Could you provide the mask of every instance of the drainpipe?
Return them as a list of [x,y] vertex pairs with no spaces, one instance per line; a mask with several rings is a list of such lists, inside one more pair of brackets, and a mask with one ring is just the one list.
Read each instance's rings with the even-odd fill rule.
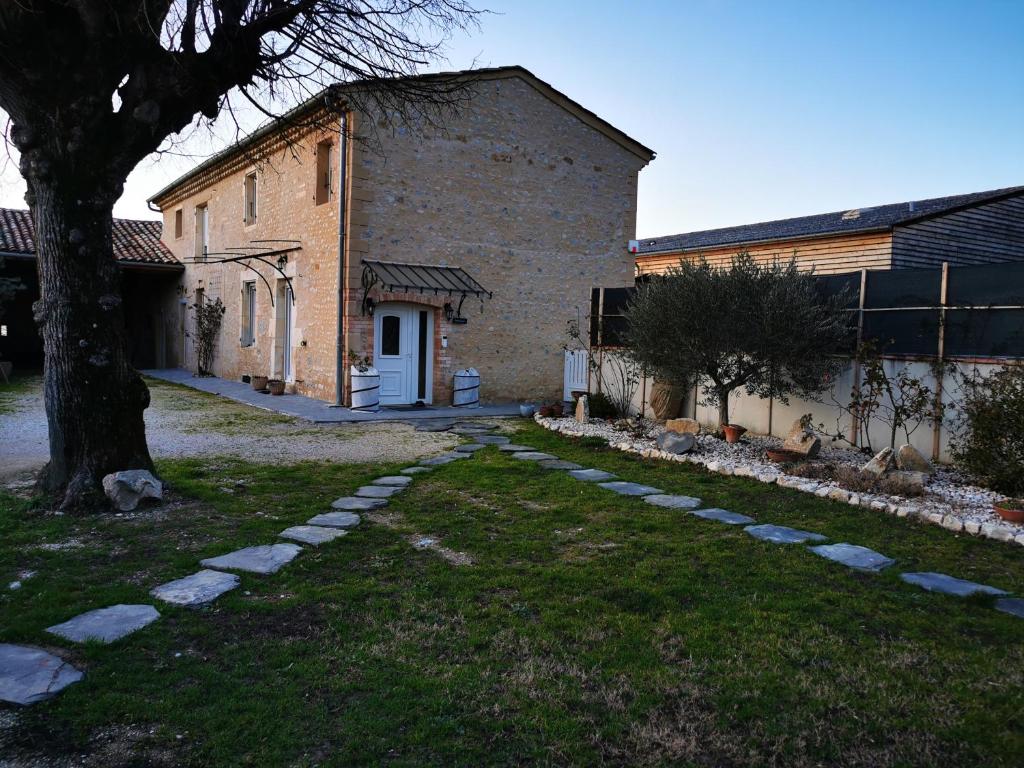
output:
[[346,229],[347,207],[347,142],[348,123],[347,112],[342,112],[339,124],[339,151],[338,194],[338,251],[338,289],[336,363],[336,388],[335,407],[342,407],[345,364],[345,335],[346,331],[345,302],[348,274],[346,255],[347,233]]

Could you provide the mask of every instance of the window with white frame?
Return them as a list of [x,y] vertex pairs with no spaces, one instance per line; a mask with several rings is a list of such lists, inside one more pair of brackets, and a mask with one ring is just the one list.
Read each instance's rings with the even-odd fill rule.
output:
[[256,281],[247,281],[243,283],[242,292],[242,327],[240,340],[241,346],[245,347],[254,345],[255,341],[256,309]]
[[209,218],[208,207],[205,203],[196,207],[195,212],[195,256],[197,260],[204,260],[209,250]]
[[255,223],[257,215],[257,173],[254,171],[246,175],[244,182],[244,224],[250,225]]

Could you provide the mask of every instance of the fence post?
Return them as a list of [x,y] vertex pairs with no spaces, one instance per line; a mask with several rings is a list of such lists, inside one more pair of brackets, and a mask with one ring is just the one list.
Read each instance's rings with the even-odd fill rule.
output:
[[[864,313],[866,294],[866,281],[867,269],[863,267],[860,271],[860,279],[858,313],[856,347],[853,368],[853,390],[859,392],[861,371],[858,357],[863,337]],[[856,412],[851,412],[851,424],[849,441],[853,446],[857,446],[859,441],[859,419]]]
[[942,267],[940,290],[940,310],[938,334],[937,363],[934,374],[936,379],[932,450],[932,461],[938,461],[940,454],[942,423],[941,415],[942,409],[944,367],[944,350],[948,288],[948,280],[949,262],[943,262]]

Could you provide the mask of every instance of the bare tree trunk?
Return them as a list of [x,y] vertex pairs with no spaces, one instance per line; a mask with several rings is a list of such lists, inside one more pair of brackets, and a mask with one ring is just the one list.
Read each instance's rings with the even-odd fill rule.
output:
[[729,423],[729,398],[730,390],[718,390],[716,396],[718,400],[719,420],[719,430]]
[[126,469],[154,469],[145,438],[143,412],[149,403],[149,391],[128,360],[120,286],[120,269],[113,257],[111,236],[113,199],[99,194],[84,200],[72,193],[62,194],[57,184],[34,180],[31,201],[35,228],[40,297],[34,308],[45,350],[44,396],[49,428],[50,460],[39,481],[44,490],[62,496],[61,509],[84,510],[105,505],[101,484],[105,474]]

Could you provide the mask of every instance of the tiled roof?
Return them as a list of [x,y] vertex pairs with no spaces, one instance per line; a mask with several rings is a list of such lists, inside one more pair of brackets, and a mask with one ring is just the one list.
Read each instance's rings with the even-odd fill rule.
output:
[[920,219],[1015,194],[1024,194],[1024,185],[1004,189],[834,212],[830,213],[645,239],[639,241],[639,255],[667,252],[699,250],[731,245],[737,245],[869,231],[885,230]]
[[[171,252],[161,241],[162,223],[157,221],[133,220],[114,218],[112,234],[114,255],[119,261],[134,263],[176,265],[180,263],[174,257]],[[34,230],[30,212],[26,210],[0,208],[0,254],[35,255]]]

